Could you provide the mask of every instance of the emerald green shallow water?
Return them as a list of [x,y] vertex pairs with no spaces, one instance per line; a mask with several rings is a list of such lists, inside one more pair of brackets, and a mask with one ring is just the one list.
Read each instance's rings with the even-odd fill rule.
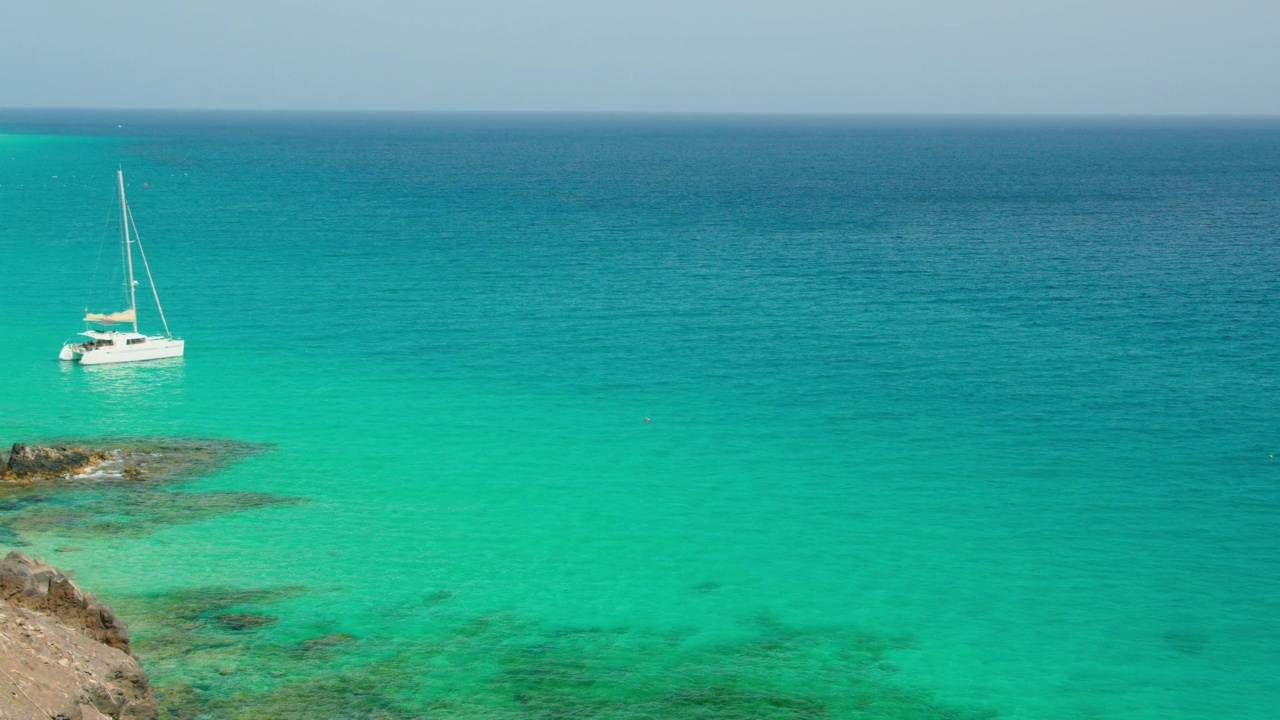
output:
[[[1262,122],[888,120],[469,116],[125,115],[0,113],[0,327],[10,346],[0,359],[0,440],[124,435],[231,439],[270,446],[176,489],[210,498],[107,491],[45,501],[83,507],[34,524],[29,505],[0,508],[1,539],[71,570],[130,620],[169,717],[1034,718],[1266,718],[1274,715],[1280,654],[1280,342],[1274,329],[1280,303],[1280,124]],[[54,359],[84,306],[113,292],[112,181],[120,163],[171,325],[189,344],[184,361],[83,369]],[[278,618],[256,629],[230,630],[215,615],[248,611]]]

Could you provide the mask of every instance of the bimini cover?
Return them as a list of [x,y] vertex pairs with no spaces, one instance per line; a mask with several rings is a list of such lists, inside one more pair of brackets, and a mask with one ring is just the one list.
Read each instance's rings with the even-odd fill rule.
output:
[[133,323],[136,317],[135,310],[131,309],[121,311],[112,313],[86,313],[84,320],[88,322],[92,322],[104,324],[127,323]]

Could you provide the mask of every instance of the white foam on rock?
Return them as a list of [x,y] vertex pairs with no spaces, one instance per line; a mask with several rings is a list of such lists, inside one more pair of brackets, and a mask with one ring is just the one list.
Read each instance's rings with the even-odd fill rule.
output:
[[79,480],[92,480],[119,479],[124,477],[124,455],[121,450],[117,449],[107,452],[108,457],[100,462],[87,466],[81,473],[65,476],[70,479]]

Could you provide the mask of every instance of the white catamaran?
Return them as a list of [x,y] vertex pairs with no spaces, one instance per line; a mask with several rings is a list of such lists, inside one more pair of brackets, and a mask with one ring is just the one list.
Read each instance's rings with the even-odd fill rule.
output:
[[[184,340],[173,337],[169,330],[130,208],[126,200],[122,169],[117,174],[120,199],[123,254],[126,273],[126,290],[129,306],[126,310],[109,313],[85,313],[86,331],[79,333],[90,340],[64,344],[59,355],[61,360],[75,361],[85,365],[129,362],[177,357],[184,355]],[[164,328],[164,335],[146,335],[138,332],[136,292],[132,254],[132,245],[137,246],[156,304],[157,311]],[[126,323],[132,325],[132,332],[94,328]]]

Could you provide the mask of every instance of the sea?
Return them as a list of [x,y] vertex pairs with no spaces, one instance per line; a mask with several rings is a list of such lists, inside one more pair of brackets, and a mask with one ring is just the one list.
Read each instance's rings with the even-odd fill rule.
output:
[[[125,617],[166,719],[274,718],[1163,720],[1280,718],[1280,120],[1261,118],[1082,118],[282,113],[0,110],[0,443],[69,440],[100,447],[139,438],[222,444],[230,459],[184,482],[138,492],[119,482],[88,483],[0,502],[0,551],[19,549],[66,570]],[[119,167],[169,328],[187,342],[184,359],[86,368],[56,359],[85,312],[124,308],[116,182]],[[137,288],[142,330],[162,330],[145,275]]]

